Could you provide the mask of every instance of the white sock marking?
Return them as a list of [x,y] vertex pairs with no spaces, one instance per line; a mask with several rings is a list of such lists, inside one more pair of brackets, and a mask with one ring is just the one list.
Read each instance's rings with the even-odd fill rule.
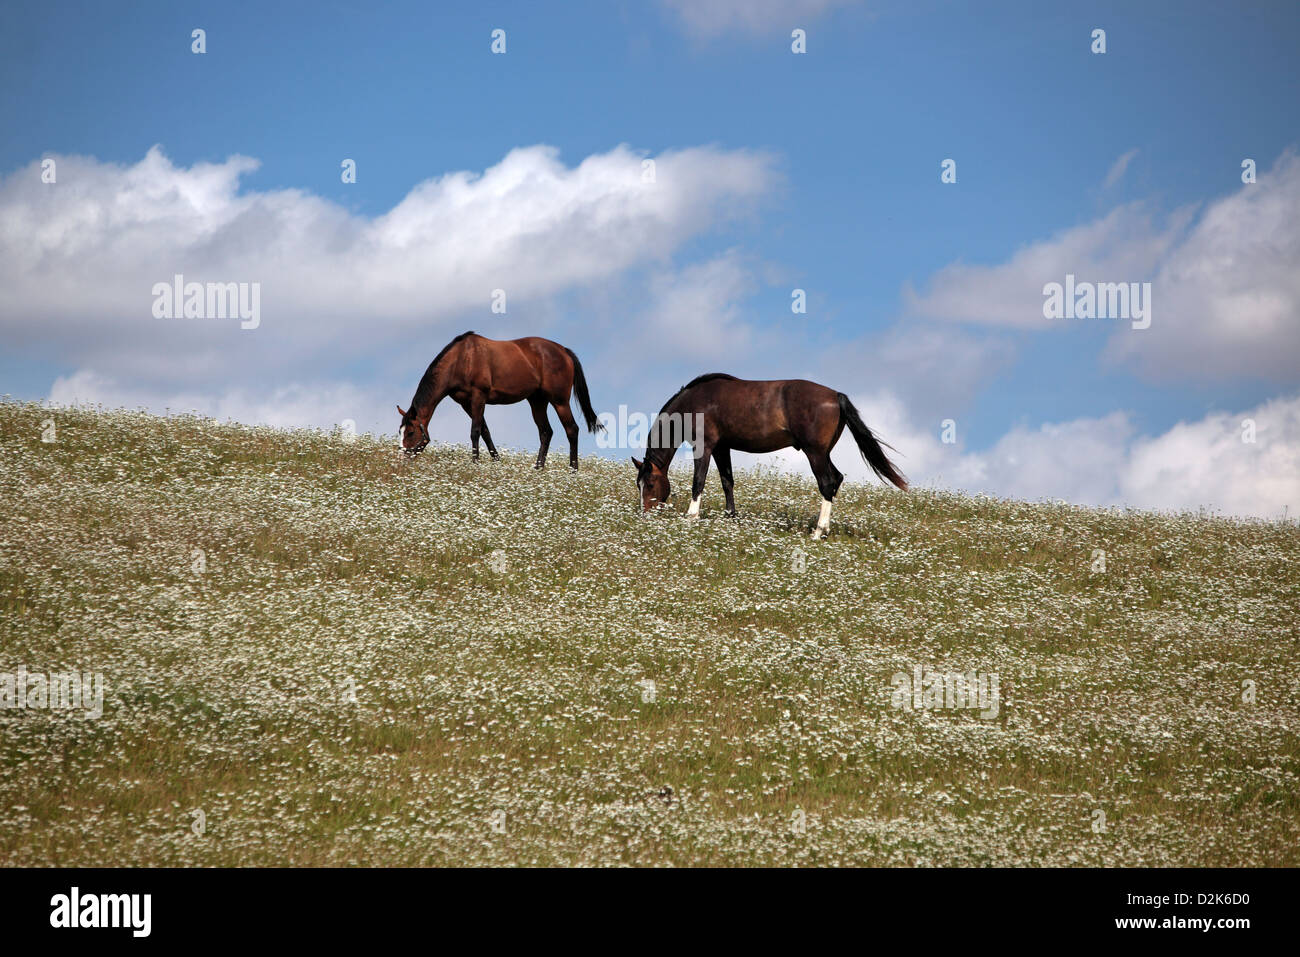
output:
[[827,500],[823,500],[821,504],[821,509],[817,525],[812,536],[813,539],[819,539],[829,531],[830,517],[831,513],[832,503]]
[[698,517],[702,498],[702,495],[693,498],[687,514],[688,518]]

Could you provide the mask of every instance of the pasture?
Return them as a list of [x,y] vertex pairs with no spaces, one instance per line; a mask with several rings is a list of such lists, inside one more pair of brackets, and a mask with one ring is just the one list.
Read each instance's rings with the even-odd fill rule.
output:
[[[640,516],[632,467],[587,456],[574,475],[559,456],[537,473],[532,448],[473,464],[465,447],[432,446],[416,461],[401,460],[392,437],[370,439],[6,402],[0,404],[0,673],[99,673],[104,681],[103,716],[33,706],[0,709],[0,863],[8,865],[1300,865],[1300,532],[1295,524],[1093,509],[844,484],[826,541],[809,541],[819,502],[813,477],[761,471],[737,476],[738,521],[724,518],[716,470],[711,473],[701,522],[687,524],[688,467],[675,469],[673,515]],[[975,708],[905,690],[917,673],[977,674],[997,696]]]

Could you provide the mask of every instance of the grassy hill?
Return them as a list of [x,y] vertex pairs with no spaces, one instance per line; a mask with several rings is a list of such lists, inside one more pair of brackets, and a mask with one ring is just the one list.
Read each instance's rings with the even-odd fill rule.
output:
[[[845,485],[827,542],[808,541],[818,500],[812,476],[738,475],[739,520],[725,519],[715,471],[700,522],[638,514],[632,468],[588,457],[572,475],[557,452],[543,474],[531,469],[532,451],[474,465],[465,448],[434,448],[412,463],[395,455],[394,442],[213,424],[198,418],[0,406],[0,672],[100,672],[106,685],[101,719],[40,707],[0,711],[0,863],[13,865],[330,864],[473,864],[1300,865],[1300,536],[1297,525],[1101,510]],[[898,707],[918,669],[978,674],[999,692],[991,707]],[[674,477],[682,513],[688,477]]]

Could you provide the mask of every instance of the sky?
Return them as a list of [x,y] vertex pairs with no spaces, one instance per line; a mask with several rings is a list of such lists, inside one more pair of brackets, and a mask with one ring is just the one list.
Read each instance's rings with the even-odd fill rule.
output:
[[[200,413],[227,420],[393,434],[426,365],[451,336],[470,329],[497,339],[539,334],[570,346],[582,358],[597,411],[653,413],[689,377],[718,370],[746,378],[809,378],[849,394],[916,484],[1028,499],[1277,518],[1300,511],[1300,8],[1293,3],[981,4],[855,0],[572,0],[562,3],[14,3],[7,7],[0,64],[0,392],[22,399]],[[258,321],[157,316],[157,286],[179,274],[187,281],[257,284]],[[1046,287],[1077,283],[1137,284],[1150,315],[1065,318],[1045,315]],[[487,410],[496,443],[531,450],[538,440],[526,403]],[[468,442],[469,419],[446,402],[430,424],[435,440]],[[869,477],[847,439],[833,457],[852,481]],[[621,435],[606,449],[584,433],[583,453],[639,455]],[[801,454],[790,451],[758,459],[806,472]]]

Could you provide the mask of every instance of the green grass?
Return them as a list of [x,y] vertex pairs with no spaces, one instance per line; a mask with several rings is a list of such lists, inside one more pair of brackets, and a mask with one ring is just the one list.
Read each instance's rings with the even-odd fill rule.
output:
[[[739,520],[725,519],[715,476],[697,524],[680,513],[640,516],[631,467],[593,458],[535,473],[530,451],[475,465],[463,447],[433,448],[412,463],[395,454],[393,442],[232,426],[198,420],[0,403],[0,672],[100,672],[106,684],[103,718],[32,708],[0,711],[0,862],[11,865],[453,864],[1292,865],[1300,864],[1300,574],[1297,524],[1081,508],[849,485],[839,494],[828,541],[809,541],[818,501],[812,477],[763,471],[738,476]],[[998,676],[998,711],[893,708],[893,676],[920,667]],[[55,419],[56,441],[41,442],[45,419]],[[1094,549],[1106,551],[1106,571],[1093,571]]]

